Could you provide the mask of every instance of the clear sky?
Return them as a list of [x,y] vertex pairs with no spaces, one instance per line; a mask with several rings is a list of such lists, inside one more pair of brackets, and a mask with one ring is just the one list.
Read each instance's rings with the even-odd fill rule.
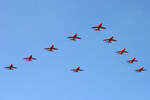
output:
[[[0,53],[1,57],[0,64],[0,100],[150,100],[150,66],[149,62],[150,48],[149,40],[150,34],[149,26],[150,22],[150,5],[150,0],[0,0],[0,47],[1,45]],[[98,31],[94,31],[91,27],[99,24],[102,21],[104,26],[108,28],[106,30]],[[113,34],[117,42],[110,44],[104,43],[103,39],[107,38]],[[66,38],[73,35],[76,31],[82,39],[77,41],[72,41]],[[53,52],[49,52],[45,50],[50,44],[54,44],[59,50]],[[75,68],[78,64],[85,71],[76,73],[70,71],[71,68]],[[31,54],[38,59],[36,61],[28,62],[22,58],[27,57]],[[19,69],[10,71],[2,68],[11,64],[13,64]],[[115,52],[123,48],[127,48],[128,54],[120,55],[116,54]],[[131,64],[125,62],[132,57],[136,57],[139,62]],[[140,73],[133,71],[141,66],[144,66],[148,70]]]

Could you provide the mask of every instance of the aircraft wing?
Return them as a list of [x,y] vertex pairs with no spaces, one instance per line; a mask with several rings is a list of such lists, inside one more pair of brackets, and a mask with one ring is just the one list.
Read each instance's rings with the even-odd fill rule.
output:
[[23,58],[26,59],[30,59],[28,58]]
[[110,39],[104,39],[104,41],[108,41]]
[[101,29],[106,29],[106,27],[101,27]]
[[134,60],[134,62],[138,62],[138,60]]
[[32,58],[34,60],[38,60],[36,58]]
[[120,53],[120,51],[115,52],[118,53]]
[[79,71],[85,71],[83,69],[79,69]]
[[58,48],[53,48],[54,50],[58,50]]
[[125,51],[123,52],[127,53],[129,52]]
[[98,28],[96,25],[95,27],[91,27],[94,28]]
[[69,38],[74,38],[72,37],[66,37]]
[[118,41],[113,39],[112,39],[112,41]]
[[74,67],[73,69],[72,67],[71,71],[75,71]]
[[82,39],[80,37],[76,37],[78,39]]

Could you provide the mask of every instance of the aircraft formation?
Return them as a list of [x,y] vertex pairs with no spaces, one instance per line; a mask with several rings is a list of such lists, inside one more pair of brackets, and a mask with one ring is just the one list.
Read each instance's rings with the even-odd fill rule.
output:
[[[101,23],[97,26],[91,27],[92,28],[96,31],[101,31],[101,29],[105,29],[107,28],[102,26],[103,23]],[[81,39],[81,37],[78,37],[77,33],[73,33],[75,34],[72,36],[66,37],[69,39],[73,41],[76,41],[77,39]],[[114,36],[111,36],[107,39],[102,40],[105,41],[106,43],[110,43],[118,41],[114,39]],[[54,44],[53,44],[48,47],[50,48],[43,48],[46,50],[51,52],[55,50],[59,50],[59,49],[54,47]],[[121,50],[115,52],[121,55],[125,54],[123,53],[128,53],[128,51],[126,51],[126,48],[122,48]],[[75,67],[77,68],[73,68],[69,71],[71,71],[75,72],[84,71],[84,70],[80,68],[80,66]],[[29,55],[30,56],[23,59],[27,61],[37,60],[37,58],[35,58],[31,55],[33,54]],[[17,69],[17,67],[14,67],[13,64],[11,64],[7,67],[3,67],[9,70]],[[131,64],[135,62],[138,62],[138,60],[136,60],[136,57],[131,58],[130,60],[126,61]],[[139,68],[134,71],[138,72],[146,71],[143,66],[140,66]]]

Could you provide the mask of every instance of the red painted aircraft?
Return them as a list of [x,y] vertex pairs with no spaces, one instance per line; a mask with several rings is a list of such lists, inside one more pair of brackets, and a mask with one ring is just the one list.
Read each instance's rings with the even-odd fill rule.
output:
[[135,71],[138,71],[136,72],[147,71],[143,68],[145,67],[141,67]]
[[129,63],[138,62],[138,59],[137,61],[135,57],[134,57],[130,60],[128,60]]
[[44,48],[49,51],[58,50],[58,48],[54,48],[54,45],[52,45],[48,48]]
[[76,33],[71,37],[66,37],[69,38],[72,40],[81,39],[81,37],[77,37],[77,33]]
[[111,43],[111,41],[118,41],[113,39],[115,37],[111,36],[110,37],[109,39],[104,39],[104,41],[108,42],[106,43]]
[[118,53],[122,55],[124,53],[128,53],[126,50],[125,52],[126,48],[122,48],[124,49],[120,49],[122,50],[120,51],[115,52]]
[[23,58],[27,60],[25,61],[29,61],[36,60],[36,58],[33,58],[31,54],[28,58]]
[[14,67],[13,64],[9,64],[11,65],[8,67],[3,67],[9,69],[10,70],[17,69],[17,67]]
[[103,22],[102,24],[101,22],[98,26],[91,27],[93,28],[97,31],[100,31],[100,29],[106,29],[106,27],[102,27]]
[[72,71],[77,72],[80,71],[84,71],[81,69],[80,68],[78,65],[75,70],[74,68],[72,69],[70,70]]

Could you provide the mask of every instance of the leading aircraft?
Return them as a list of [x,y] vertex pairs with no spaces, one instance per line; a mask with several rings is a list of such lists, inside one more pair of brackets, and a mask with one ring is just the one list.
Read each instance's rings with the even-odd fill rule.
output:
[[17,67],[14,67],[13,64],[9,64],[11,65],[8,67],[3,67],[9,69],[10,70],[17,69]]
[[105,29],[107,28],[102,26],[103,23],[101,23],[97,26],[91,27],[93,28],[97,31],[100,31],[100,29]]
[[77,37],[77,33],[76,33],[71,37],[66,37],[69,38],[72,40],[81,39],[81,37]]
[[25,60],[28,61],[36,60],[36,58],[33,58],[31,54],[29,57],[23,59],[27,59]]
[[80,69],[80,68],[78,65],[75,69],[73,68],[70,70],[75,72],[82,71],[84,70]]
[[53,43],[49,48],[43,48],[49,51],[58,50],[58,48],[54,48],[54,47]]
[[106,43],[111,43],[111,41],[118,41],[116,40],[115,40],[113,36],[111,36],[107,39],[104,39],[104,41],[108,42]]

